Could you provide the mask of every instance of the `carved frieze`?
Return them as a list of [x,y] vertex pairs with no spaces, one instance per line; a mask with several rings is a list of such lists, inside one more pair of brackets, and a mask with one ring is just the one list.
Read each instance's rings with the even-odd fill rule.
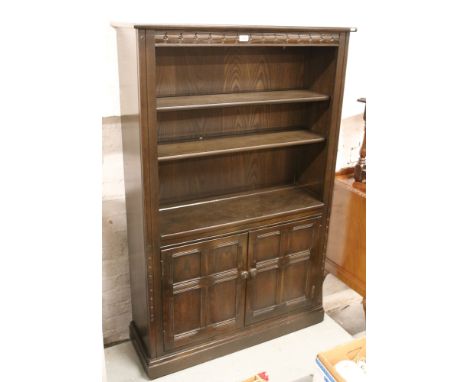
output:
[[172,31],[157,31],[155,34],[155,44],[158,45],[339,45],[339,33],[320,33],[316,32],[306,33],[269,33],[257,32],[253,33],[223,32],[194,32]]

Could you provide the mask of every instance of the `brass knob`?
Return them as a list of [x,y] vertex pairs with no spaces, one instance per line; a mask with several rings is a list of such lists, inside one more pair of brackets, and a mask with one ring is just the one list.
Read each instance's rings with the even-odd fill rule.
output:
[[249,272],[247,271],[242,271],[240,275],[243,280],[244,278],[244,280],[248,278]]
[[251,279],[252,278],[254,278],[257,274],[257,269],[255,268],[251,268],[249,272],[250,272]]

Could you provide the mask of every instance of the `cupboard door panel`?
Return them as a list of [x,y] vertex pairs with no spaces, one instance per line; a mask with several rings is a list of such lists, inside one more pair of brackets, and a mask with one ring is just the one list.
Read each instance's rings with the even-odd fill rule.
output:
[[174,333],[183,333],[198,330],[201,326],[200,318],[201,308],[201,289],[195,289],[177,294],[174,297]]
[[276,298],[276,293],[278,278],[278,269],[271,269],[267,270],[263,270],[259,271],[256,277],[255,281],[256,285],[261,285],[261,288],[256,288],[253,292],[253,304],[256,310],[268,309],[275,304]]
[[173,281],[177,283],[178,282],[186,281],[192,279],[201,277],[201,252],[197,249],[193,249],[195,250],[184,252],[176,253],[176,256],[173,257]]
[[236,280],[230,280],[225,282],[217,283],[208,289],[209,310],[210,314],[207,320],[208,325],[218,325],[224,323],[230,323],[226,321],[236,320],[237,294],[237,284]]
[[253,261],[258,262],[267,260],[276,259],[280,257],[281,232],[278,230],[269,230],[268,232],[262,233],[256,236],[255,253],[252,254],[254,257]]
[[208,273],[213,274],[225,271],[236,268],[238,260],[237,257],[238,246],[236,242],[229,243],[229,242],[211,250],[208,254],[208,267],[209,265]]
[[249,279],[247,285],[245,323],[249,324],[275,317],[296,309],[311,307],[319,303],[315,295],[316,284],[320,279],[320,265],[318,257],[318,248],[320,225],[320,217],[315,217],[310,219],[249,232],[249,253],[248,257],[249,273]]
[[282,301],[289,301],[298,299],[304,296],[304,291],[306,290],[307,274],[307,270],[305,262],[299,262],[286,267],[284,271],[284,280],[283,297]]
[[164,346],[167,351],[182,346],[194,344],[202,340],[242,327],[244,323],[245,287],[245,279],[241,277],[241,272],[245,270],[247,253],[247,234],[241,234],[219,239],[204,241],[194,244],[180,246],[162,251],[163,267],[163,320]]

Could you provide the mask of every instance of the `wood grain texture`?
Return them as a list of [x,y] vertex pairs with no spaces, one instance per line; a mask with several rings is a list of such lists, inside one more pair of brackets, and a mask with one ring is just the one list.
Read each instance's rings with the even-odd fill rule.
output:
[[323,142],[324,138],[307,130],[290,130],[279,132],[236,136],[211,139],[159,145],[159,155],[158,159],[160,162],[164,161],[185,159],[197,157],[219,155],[229,153],[258,150],[309,144]]
[[288,90],[284,91],[253,92],[243,93],[220,94],[208,95],[179,96],[160,98],[157,99],[157,108],[158,112],[197,109],[202,109],[218,107],[228,107],[246,105],[285,103],[316,102],[329,100],[329,96],[306,90]]
[[156,86],[157,97],[161,97],[251,92],[309,88],[304,82],[305,56],[309,48],[303,48],[293,47],[285,50],[279,47],[258,47],[254,49],[242,47],[215,47],[205,48],[164,47],[155,49],[158,53],[158,64],[155,69],[157,81]]
[[161,223],[161,237],[168,238],[189,232],[194,233],[209,229],[214,229],[221,226],[234,225],[243,222],[253,221],[270,217],[290,214],[294,212],[320,208],[324,205],[305,189],[297,188],[290,188],[268,193],[260,193],[222,200],[216,200],[212,202],[203,203],[165,209],[161,209],[160,213]]

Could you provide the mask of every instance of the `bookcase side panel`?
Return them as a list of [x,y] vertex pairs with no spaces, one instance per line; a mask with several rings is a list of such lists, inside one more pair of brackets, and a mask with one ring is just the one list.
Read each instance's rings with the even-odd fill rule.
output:
[[335,47],[330,47],[326,48],[318,48],[310,49],[306,58],[306,73],[309,89],[313,91],[331,96],[330,102],[326,103],[309,104],[308,129],[326,138],[326,143],[325,148],[316,155],[310,155],[310,152],[306,153],[302,167],[299,171],[298,183],[304,185],[310,185],[312,192],[316,195],[318,199],[323,200],[324,184],[328,149],[330,146],[329,138],[330,134],[330,125],[335,103],[335,82],[338,62],[337,61],[339,48]]
[[146,112],[145,139],[144,167],[146,176],[145,188],[148,202],[145,208],[148,222],[147,228],[148,246],[147,250],[148,274],[150,278],[148,283],[149,291],[149,301],[151,332],[152,356],[160,356],[164,353],[163,344],[161,285],[162,271],[162,265],[160,250],[159,207],[159,185],[160,181],[159,177],[158,154],[158,148],[157,139],[159,126],[157,121],[156,106],[156,88],[157,84],[156,71],[156,64],[159,59],[154,44],[154,30],[140,30],[141,51],[140,56],[145,56],[145,67],[141,69],[141,84],[145,86],[146,91],[144,107]]
[[[339,130],[340,130],[342,106],[344,90],[347,59],[349,38],[349,32],[340,32],[340,43],[337,54],[337,60],[333,94],[332,95],[331,113],[330,117],[328,137],[328,142],[326,152],[326,161],[324,165],[324,178],[322,200],[325,205],[322,227],[321,257],[322,277],[324,276],[325,268],[326,247],[328,238],[328,231],[333,193],[337,152],[338,148]],[[322,294],[322,283],[320,283],[320,297]]]
[[147,249],[146,236],[145,195],[143,161],[144,134],[143,130],[146,123],[146,112],[141,104],[145,97],[142,90],[139,74],[141,70],[141,60],[138,39],[139,32],[130,28],[116,28],[117,37],[121,111],[122,137],[127,223],[127,234],[130,271],[131,296],[132,304],[132,320],[147,354],[152,355],[152,342],[150,338],[150,318],[146,253]]

